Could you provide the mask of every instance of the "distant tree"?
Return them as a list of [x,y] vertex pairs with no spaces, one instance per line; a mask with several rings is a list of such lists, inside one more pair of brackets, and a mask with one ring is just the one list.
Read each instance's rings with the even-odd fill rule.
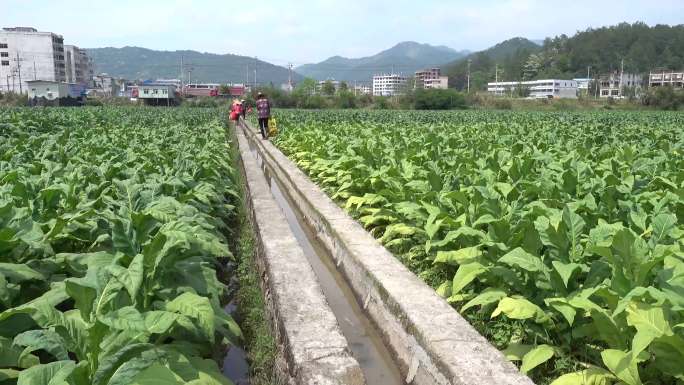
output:
[[231,94],[230,93],[230,88],[228,84],[221,84],[219,87],[219,93],[225,95]]
[[343,91],[341,89],[338,93],[336,100],[336,108],[346,109],[357,108],[357,101],[355,95],[351,92],[347,90]]
[[323,84],[321,88],[321,93],[324,95],[328,96],[332,96],[336,93],[336,89],[332,81],[328,80],[323,83]]
[[315,80],[311,78],[306,78],[300,82],[296,87],[294,91],[295,95],[297,95],[301,97],[305,96],[309,96],[315,94],[316,90],[316,86],[317,84]]
[[461,108],[466,108],[466,103],[465,96],[461,93],[452,89],[432,89],[428,90],[418,89],[414,94],[414,108],[420,110],[443,110]]
[[341,81],[339,87],[339,91],[341,92],[348,91],[349,89],[348,83],[345,81]]

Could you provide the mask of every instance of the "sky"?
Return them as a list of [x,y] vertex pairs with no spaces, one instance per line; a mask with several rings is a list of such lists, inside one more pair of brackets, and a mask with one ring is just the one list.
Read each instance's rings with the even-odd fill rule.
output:
[[561,34],[571,35],[580,30],[627,22],[642,21],[651,24],[684,24],[684,0],[630,0],[612,1],[590,0],[352,0],[287,1],[279,0],[238,1],[232,0],[63,0],[0,0],[0,26],[29,26],[63,35],[66,44],[73,44],[83,48],[137,46],[160,50],[190,49],[203,52],[252,56],[280,65],[291,63],[295,65],[321,61],[331,56],[359,57],[372,55],[403,41],[414,41],[474,51],[485,49],[508,38],[520,36],[534,40]]

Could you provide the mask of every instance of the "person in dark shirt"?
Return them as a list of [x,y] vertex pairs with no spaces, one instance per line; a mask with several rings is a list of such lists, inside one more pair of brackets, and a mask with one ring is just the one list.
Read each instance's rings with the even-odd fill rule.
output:
[[258,120],[260,131],[262,135],[263,139],[268,139],[268,122],[271,116],[270,111],[270,103],[266,96],[260,92],[258,94],[258,98],[256,102],[256,106],[258,114]]

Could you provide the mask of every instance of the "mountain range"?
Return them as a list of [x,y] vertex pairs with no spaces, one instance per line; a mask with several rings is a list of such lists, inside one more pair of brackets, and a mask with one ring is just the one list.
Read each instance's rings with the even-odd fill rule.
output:
[[320,80],[332,79],[336,80],[369,82],[374,74],[395,72],[411,75],[416,71],[427,67],[443,65],[468,55],[470,51],[458,51],[445,46],[435,46],[413,42],[403,42],[372,56],[352,59],[339,56],[335,56],[319,63],[302,65],[294,69],[304,76]]
[[[160,51],[137,47],[128,47],[114,48],[110,47],[87,49],[88,55],[93,59],[96,72],[133,80],[140,80],[164,78],[179,78],[181,70],[181,59],[184,65],[183,76],[187,82],[189,69],[190,82],[231,83],[253,83],[255,66],[258,83],[279,85],[288,81],[289,69],[249,57],[229,54],[222,55],[188,50],[178,51]],[[293,81],[298,82],[304,78],[300,75],[293,73]]]

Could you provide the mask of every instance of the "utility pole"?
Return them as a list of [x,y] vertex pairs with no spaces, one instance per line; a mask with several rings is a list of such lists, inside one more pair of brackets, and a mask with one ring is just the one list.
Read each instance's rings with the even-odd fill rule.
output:
[[36,63],[34,59],[33,64],[34,79],[32,80],[37,80],[37,76]]
[[292,63],[288,63],[289,74],[288,77],[288,87],[289,91],[293,91],[292,74],[293,67]]
[[622,96],[623,79],[624,73],[624,57],[621,61],[621,68],[619,86],[619,97],[621,100]]
[[257,87],[257,71],[258,63],[258,59],[255,55],[255,60],[254,77],[254,89],[258,88]]
[[496,64],[495,67],[495,85],[496,95],[499,95],[498,75],[498,64]]
[[183,80],[183,62],[184,58],[182,54],[180,60],[180,79],[181,93],[184,93]]
[[470,89],[471,65],[472,60],[470,59],[468,59],[467,64],[467,93],[470,93]]
[[19,80],[19,86],[20,94],[23,94],[22,84],[21,73],[21,63],[24,59],[19,57],[19,54],[17,50],[16,55],[16,59],[13,60],[17,63],[17,68]]
[[8,73],[6,76],[6,81],[7,91],[9,94],[10,89],[9,82],[10,75]]

